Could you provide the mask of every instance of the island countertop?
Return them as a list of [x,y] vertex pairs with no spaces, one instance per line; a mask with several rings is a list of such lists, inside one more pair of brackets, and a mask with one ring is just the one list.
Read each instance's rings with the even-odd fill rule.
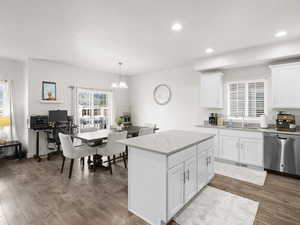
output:
[[120,143],[128,146],[133,147],[166,155],[170,155],[181,150],[191,146],[205,141],[216,136],[213,134],[202,133],[189,131],[174,130],[170,130],[142,136],[126,139],[118,141]]

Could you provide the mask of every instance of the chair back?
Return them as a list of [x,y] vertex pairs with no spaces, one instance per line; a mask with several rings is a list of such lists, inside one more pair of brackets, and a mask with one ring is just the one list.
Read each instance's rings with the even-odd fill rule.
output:
[[149,134],[153,134],[154,132],[154,128],[146,127],[144,127],[140,129],[139,132],[139,136],[148,135]]
[[124,132],[113,132],[109,133],[108,137],[107,148],[109,155],[111,155],[115,154],[115,155],[119,154],[123,152],[125,152],[126,147],[122,144],[115,142],[118,140],[126,139],[127,137],[127,131],[122,131]]
[[59,137],[61,144],[63,152],[63,155],[68,158],[73,158],[73,144],[70,136],[68,135],[62,134],[64,133],[59,133]]

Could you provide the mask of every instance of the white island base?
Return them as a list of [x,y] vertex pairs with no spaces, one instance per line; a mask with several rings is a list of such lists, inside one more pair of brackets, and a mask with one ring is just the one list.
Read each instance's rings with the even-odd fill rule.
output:
[[155,134],[119,141],[128,146],[128,208],[131,212],[144,220],[150,224],[155,225],[167,224],[184,205],[196,195],[214,176],[213,156],[214,152],[214,143],[213,139],[214,135],[194,132],[178,131],[168,131]]

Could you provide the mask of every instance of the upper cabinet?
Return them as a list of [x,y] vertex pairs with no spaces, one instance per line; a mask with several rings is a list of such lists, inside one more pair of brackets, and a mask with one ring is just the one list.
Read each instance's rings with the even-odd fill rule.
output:
[[201,76],[200,97],[200,103],[201,107],[208,108],[219,108],[217,109],[223,108],[223,75],[225,75],[221,72],[215,72],[213,73],[203,73]]
[[275,65],[271,65],[270,67],[272,74],[272,108],[278,108],[295,109],[300,108],[300,93],[299,89],[300,85],[300,62],[294,63]]

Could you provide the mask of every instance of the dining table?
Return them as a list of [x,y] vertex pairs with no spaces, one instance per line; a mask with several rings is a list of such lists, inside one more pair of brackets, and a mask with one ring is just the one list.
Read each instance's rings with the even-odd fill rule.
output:
[[[78,133],[79,134],[75,134],[71,137],[81,140],[83,143],[92,144],[96,143],[98,145],[105,144],[105,140],[107,140],[109,133],[114,132],[118,132],[127,131],[127,138],[135,137],[139,135],[139,132],[141,128],[145,128],[142,126],[127,126],[129,127],[124,127],[120,130],[114,129],[104,129],[95,131]],[[93,165],[93,163],[89,158],[88,161],[89,167],[92,168],[95,166],[105,168],[107,168],[107,166],[103,165],[102,156],[98,155],[93,156],[98,158],[96,158],[97,165]],[[126,145],[126,151],[125,149],[126,155],[126,159],[128,156],[128,149]],[[158,130],[159,129],[155,127],[154,132]]]
[[[114,129],[104,129],[95,131],[79,133],[78,134],[74,134],[73,137],[79,139],[84,142],[89,143],[89,142],[102,141],[108,138],[109,133],[114,132],[128,131],[127,132],[127,137],[129,138],[138,136],[139,132],[140,129],[145,127],[141,126],[127,126],[129,127],[125,127],[120,130]],[[157,130],[158,128],[154,129]]]

